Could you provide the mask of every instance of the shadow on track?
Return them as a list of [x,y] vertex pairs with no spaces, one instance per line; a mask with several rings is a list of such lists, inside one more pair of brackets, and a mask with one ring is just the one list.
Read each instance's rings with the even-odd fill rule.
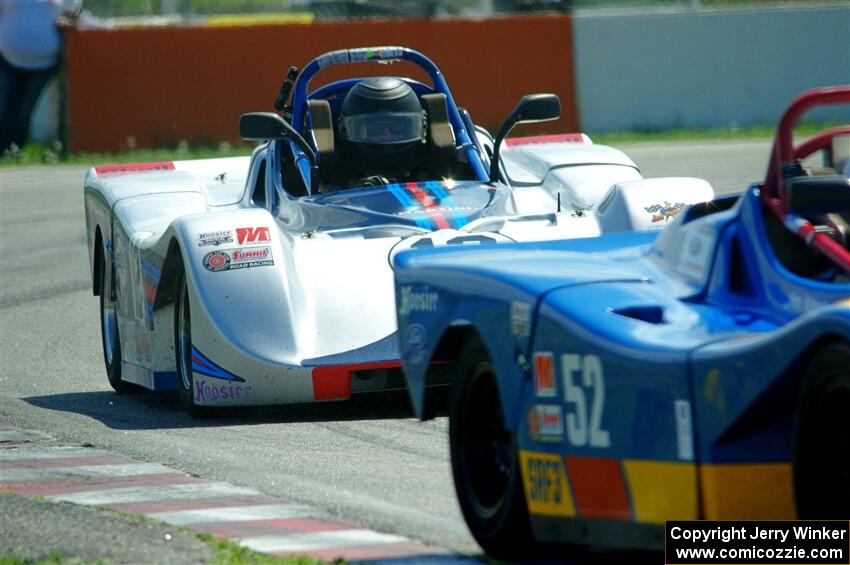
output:
[[[97,420],[109,428],[123,430],[156,429],[169,429],[239,425],[308,422],[339,422],[365,420],[405,419],[414,417],[407,391],[402,391],[354,394],[350,400],[302,404],[293,404],[258,407],[219,408],[212,412],[211,417],[202,419],[192,419],[185,413],[177,395],[172,393],[149,393],[119,394],[109,391],[96,391],[29,397],[21,399],[34,406],[51,410],[81,414]],[[437,416],[445,416],[448,410],[448,387],[440,387],[429,390],[429,402],[433,402]]]

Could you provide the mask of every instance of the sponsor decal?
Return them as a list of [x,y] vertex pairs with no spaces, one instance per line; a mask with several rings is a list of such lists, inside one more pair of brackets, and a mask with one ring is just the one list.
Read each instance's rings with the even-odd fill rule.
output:
[[424,348],[427,340],[427,332],[423,325],[417,324],[411,324],[405,331],[405,343],[409,349],[416,350]]
[[694,450],[692,437],[691,414],[690,402],[686,400],[674,400],[674,409],[676,422],[677,440],[678,458],[687,461],[692,461],[694,457]]
[[220,251],[213,251],[205,255],[203,259],[203,265],[208,271],[217,272],[228,270],[230,267],[231,262],[230,257],[226,252]]
[[252,397],[252,386],[234,382],[224,383],[220,381],[210,381],[203,378],[193,380],[194,396],[195,403],[202,405],[206,405],[218,403],[225,403],[230,404],[236,401],[249,401]]
[[530,336],[531,322],[531,305],[525,302],[513,301],[511,303],[510,323],[512,336],[523,338]]
[[200,247],[213,245],[217,246],[226,243],[233,243],[233,238],[231,230],[223,230],[219,231],[206,232],[198,234],[198,246]]
[[236,270],[255,267],[275,265],[270,247],[249,247],[251,248],[221,250],[210,252],[204,257],[203,264],[206,269],[213,272],[218,272],[230,270]]
[[679,215],[688,205],[684,203],[671,204],[670,202],[666,201],[662,204],[657,204],[644,208],[647,212],[651,214],[651,221],[654,223],[666,221]]
[[715,235],[711,232],[707,230],[691,229],[686,231],[679,256],[676,266],[676,270],[682,274],[696,281],[701,281],[706,272],[711,261],[714,248]]
[[229,252],[232,260],[231,269],[235,269],[247,267],[273,264],[271,257],[271,247],[250,247],[252,248],[236,249]]
[[556,396],[556,387],[553,352],[540,352],[534,354],[534,370],[535,392],[537,397],[542,398],[551,398]]
[[438,294],[434,292],[429,292],[427,285],[424,291],[420,292],[415,292],[411,286],[401,286],[399,314],[403,315],[407,315],[413,312],[432,312],[436,311],[438,303]]
[[563,440],[564,430],[562,414],[562,409],[560,405],[546,404],[537,404],[531,406],[528,417],[529,427],[529,432],[533,440],[539,442],[560,442]]
[[268,227],[241,227],[236,229],[237,240],[239,245],[242,245],[246,243],[263,242],[271,241],[270,235]]
[[561,457],[555,454],[520,450],[520,461],[528,509],[533,514],[538,514],[560,516],[575,516],[575,507],[566,474],[566,468]]

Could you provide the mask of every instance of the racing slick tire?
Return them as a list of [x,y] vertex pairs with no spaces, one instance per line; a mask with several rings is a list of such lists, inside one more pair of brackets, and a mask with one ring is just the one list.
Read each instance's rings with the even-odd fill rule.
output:
[[525,500],[519,463],[516,434],[505,428],[496,379],[495,367],[483,342],[477,336],[467,341],[459,359],[451,396],[449,429],[451,461],[456,492],[466,522],[474,538],[489,555],[501,559],[509,559],[527,555],[533,544],[530,522]]
[[176,278],[174,302],[174,335],[177,381],[177,385],[182,405],[192,418],[206,418],[212,416],[212,409],[195,403],[194,396],[192,360],[191,313],[188,289],[188,282],[181,258]]
[[112,388],[119,393],[125,393],[131,391],[132,385],[122,379],[122,361],[120,341],[115,304],[112,297],[114,278],[111,271],[107,273],[105,257],[105,249],[98,259],[98,271],[100,275],[100,318],[103,355],[108,381]]
[[802,519],[850,519],[850,344],[843,342],[832,342],[814,355],[807,368],[797,413],[795,451],[793,467],[795,495],[798,517]]

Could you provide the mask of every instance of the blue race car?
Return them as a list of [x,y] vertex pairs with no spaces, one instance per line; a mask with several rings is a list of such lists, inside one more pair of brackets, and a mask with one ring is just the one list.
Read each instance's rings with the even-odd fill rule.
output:
[[[415,410],[420,419],[433,416],[434,408],[424,392],[438,371],[454,366],[450,409],[450,449],[456,491],[469,528],[482,547],[496,557],[511,557],[534,541],[635,549],[663,548],[663,522],[676,519],[735,519],[850,518],[850,183],[850,126],[825,131],[794,148],[791,129],[803,112],[817,105],[850,103],[850,85],[809,91],[790,105],[779,125],[766,181],[735,195],[688,207],[662,232],[607,234],[600,238],[513,244],[475,249],[436,249],[395,256],[396,297],[403,367]],[[824,166],[812,169],[811,160],[823,154]]]

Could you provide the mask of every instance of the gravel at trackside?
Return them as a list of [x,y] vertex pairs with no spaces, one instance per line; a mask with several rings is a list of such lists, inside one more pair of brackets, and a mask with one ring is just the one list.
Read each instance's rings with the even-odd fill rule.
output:
[[188,564],[209,562],[215,553],[212,548],[192,536],[165,525],[150,523],[86,507],[57,502],[41,501],[0,491],[0,556],[13,556],[26,560],[43,559],[57,554],[67,558],[81,558],[87,561],[102,560],[114,563]]

